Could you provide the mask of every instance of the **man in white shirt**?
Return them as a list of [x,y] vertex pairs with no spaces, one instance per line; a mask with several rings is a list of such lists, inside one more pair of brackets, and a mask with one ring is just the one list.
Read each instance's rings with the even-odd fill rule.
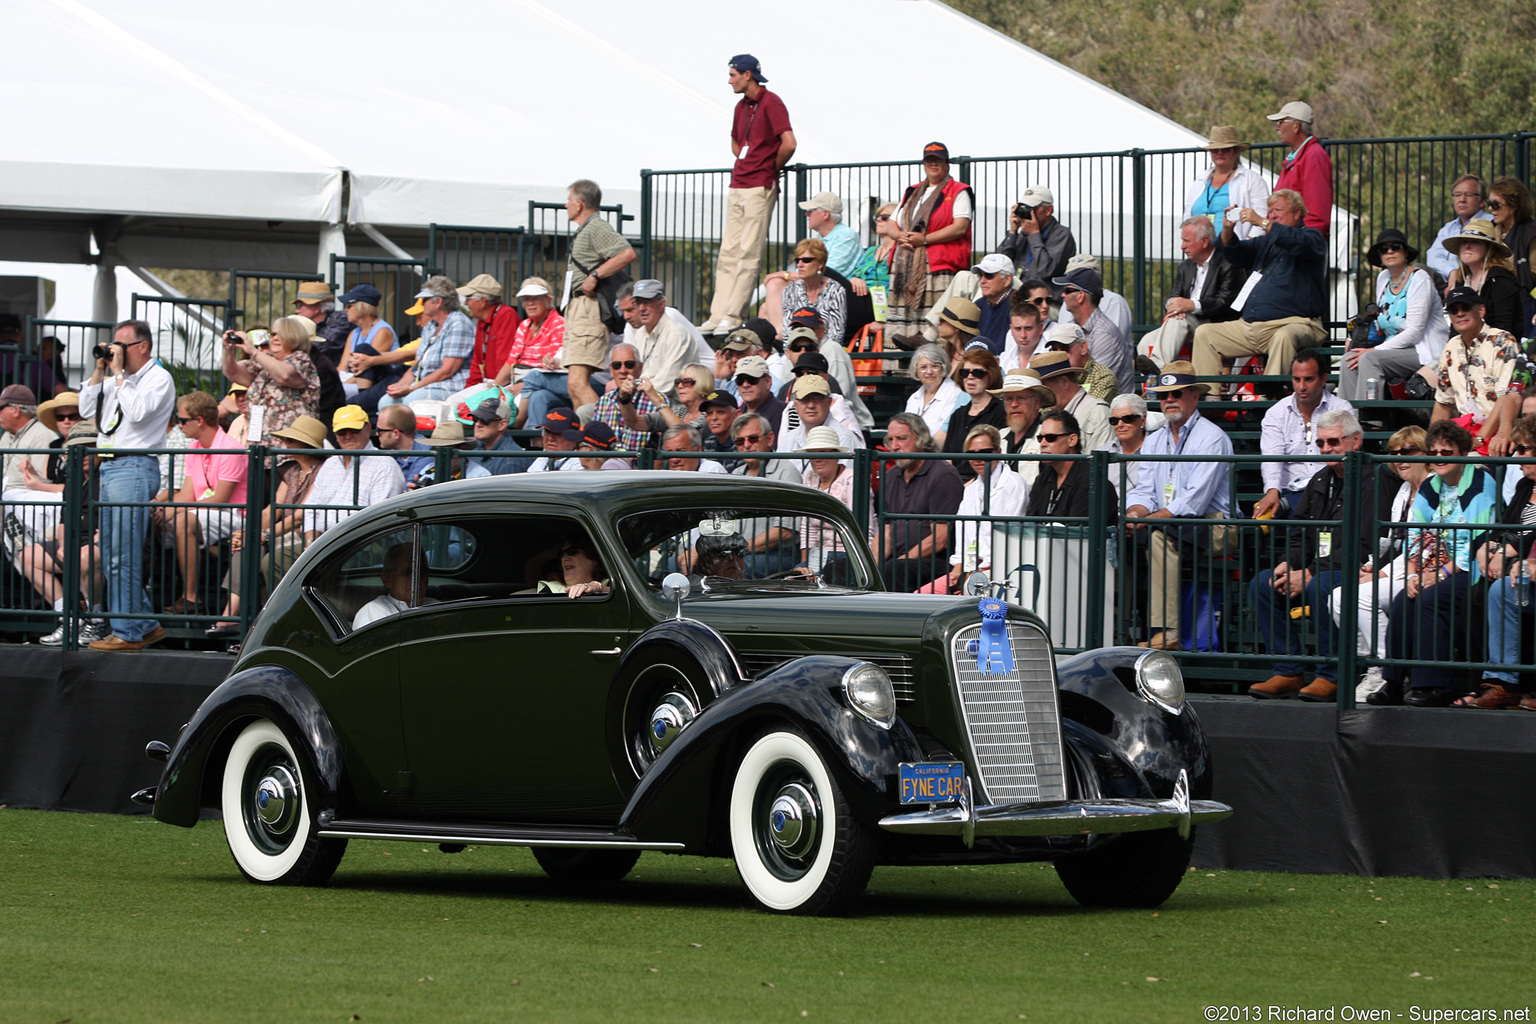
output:
[[633,344],[646,368],[647,376],[659,390],[675,397],[675,382],[683,367],[697,358],[697,348],[685,329],[674,320],[665,315],[667,308],[663,286],[659,280],[648,279],[635,282],[632,295],[635,303],[635,313],[638,329]]
[[[793,452],[804,448],[807,433],[811,428],[824,425],[830,426],[837,431],[841,444],[850,449],[865,447],[863,435],[855,432],[832,416],[832,396],[829,383],[822,374],[807,371],[796,378],[791,390],[792,405],[798,423],[792,427],[786,424],[778,432],[778,451]],[[796,472],[803,473],[804,460],[795,462]],[[784,417],[788,420],[788,409]]]
[[1267,462],[1260,465],[1265,492],[1253,509],[1253,518],[1288,518],[1314,475],[1328,465],[1321,458],[1316,426],[1318,417],[1335,409],[1354,412],[1351,403],[1329,391],[1326,386],[1331,368],[1329,357],[1313,349],[1303,349],[1294,355],[1291,371],[1293,393],[1267,410],[1262,421],[1260,445],[1262,453],[1268,455],[1319,455],[1317,462]]
[[317,472],[305,505],[304,524],[306,541],[312,540],[325,530],[351,516],[357,510],[406,491],[404,476],[398,459],[392,456],[367,457],[347,454],[358,451],[376,451],[370,441],[371,433],[366,415],[360,406],[348,405],[338,409],[333,417],[333,431],[341,451],[328,457]]
[[411,542],[396,543],[386,551],[380,577],[386,591],[360,608],[351,622],[354,631],[373,622],[405,611],[412,607],[438,603],[435,599],[426,596],[428,573],[425,558],[419,557],[412,559],[414,546]]
[[[143,553],[150,513],[147,506],[161,487],[158,460],[152,455],[120,455],[107,451],[100,456],[99,499],[104,508],[100,529],[101,548],[107,563],[107,592],[111,634],[89,646],[100,651],[135,652],[164,639],[164,629],[150,617],[152,607],[143,579]],[[98,448],[126,450],[164,447],[176,399],[174,378],[153,356],[153,332],[144,321],[124,321],[115,327],[108,359],[98,359],[91,379],[81,390],[80,411],[84,417],[98,420]]]

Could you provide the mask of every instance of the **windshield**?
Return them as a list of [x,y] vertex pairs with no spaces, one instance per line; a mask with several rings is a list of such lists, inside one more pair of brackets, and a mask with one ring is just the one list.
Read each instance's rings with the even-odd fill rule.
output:
[[653,591],[659,594],[662,580],[670,572],[684,572],[694,584],[694,593],[722,590],[758,591],[768,588],[812,590],[830,587],[860,590],[878,589],[867,570],[868,550],[865,539],[852,535],[836,520],[775,509],[714,506],[659,510],[630,516],[619,524],[620,537],[637,570]]

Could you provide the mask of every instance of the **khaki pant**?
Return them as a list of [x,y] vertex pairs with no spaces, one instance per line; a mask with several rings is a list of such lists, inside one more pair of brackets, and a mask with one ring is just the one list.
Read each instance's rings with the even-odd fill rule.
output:
[[564,366],[586,366],[598,369],[605,368],[608,359],[610,335],[607,326],[601,321],[601,307],[597,300],[577,292],[570,298],[565,314],[562,361]]
[[1169,362],[1179,359],[1183,347],[1190,343],[1196,328],[1202,325],[1204,321],[1191,315],[1180,319],[1168,319],[1158,328],[1143,335],[1136,345],[1135,354],[1148,357],[1160,370]]
[[1315,318],[1287,317],[1278,320],[1254,322],[1238,321],[1203,324],[1196,330],[1193,351],[1193,363],[1196,376],[1218,376],[1223,374],[1223,359],[1243,355],[1267,354],[1265,375],[1289,377],[1294,355],[1297,350],[1322,343],[1328,337],[1321,321]]
[[725,226],[719,250],[714,291],[709,320],[717,323],[722,320],[742,321],[745,317],[749,300],[759,281],[762,259],[771,217],[778,195],[777,188],[759,187],[742,189],[731,188],[728,192]]
[[[1207,546],[1198,542],[1198,534],[1209,534],[1209,550],[1216,555],[1225,555],[1230,542],[1235,542],[1239,535],[1236,527],[1216,526],[1205,528],[1185,527],[1177,532],[1183,537],[1170,535],[1170,527],[1148,525],[1148,595],[1149,601],[1148,624],[1154,632],[1163,631],[1178,632],[1180,620],[1180,588],[1181,550]],[[1217,512],[1203,517],[1207,519],[1225,519],[1224,514]]]

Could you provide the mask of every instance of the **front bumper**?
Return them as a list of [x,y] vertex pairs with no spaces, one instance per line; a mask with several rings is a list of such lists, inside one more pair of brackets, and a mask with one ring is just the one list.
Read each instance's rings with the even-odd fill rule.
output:
[[1187,838],[1194,824],[1220,821],[1234,813],[1230,806],[1211,800],[1190,800],[1187,776],[1182,770],[1172,796],[1167,799],[1136,799],[1104,798],[1078,802],[974,806],[972,781],[967,777],[958,804],[923,811],[886,816],[879,823],[882,829],[901,834],[959,836],[968,848],[976,836],[1040,836],[1135,832],[1172,828]]

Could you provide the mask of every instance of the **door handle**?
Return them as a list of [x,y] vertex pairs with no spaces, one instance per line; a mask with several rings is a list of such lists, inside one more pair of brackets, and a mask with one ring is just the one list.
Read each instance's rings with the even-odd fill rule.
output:
[[615,647],[610,649],[591,650],[588,654],[597,655],[615,656],[622,653],[622,648]]

